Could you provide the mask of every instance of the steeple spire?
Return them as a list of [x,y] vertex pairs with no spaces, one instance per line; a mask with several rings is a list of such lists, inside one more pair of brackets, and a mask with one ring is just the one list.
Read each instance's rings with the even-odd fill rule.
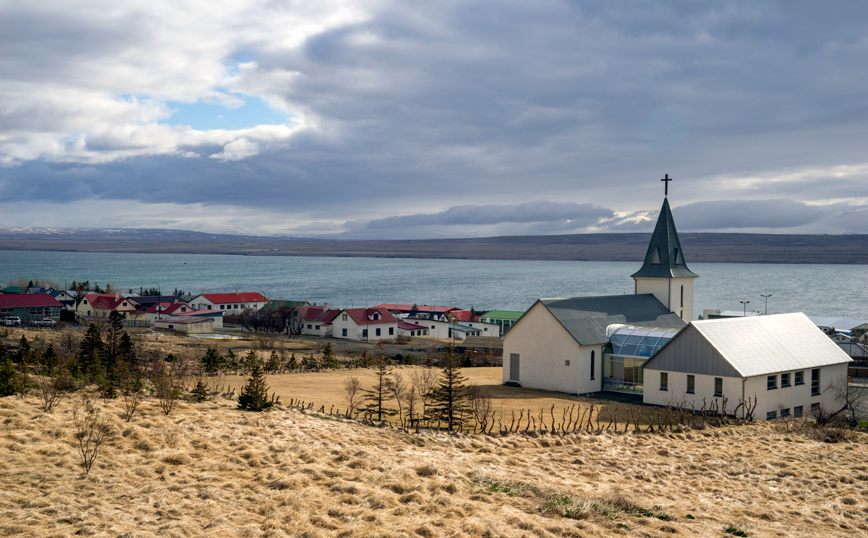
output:
[[639,271],[630,276],[634,278],[640,277],[651,278],[699,278],[696,274],[689,270],[686,264],[667,198],[665,198],[642,266]]

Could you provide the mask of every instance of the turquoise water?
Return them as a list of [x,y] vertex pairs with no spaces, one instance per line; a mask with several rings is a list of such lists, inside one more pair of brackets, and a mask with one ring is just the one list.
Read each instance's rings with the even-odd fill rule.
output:
[[[299,300],[343,306],[370,306],[380,303],[431,304],[481,309],[526,310],[537,298],[623,294],[633,293],[633,281],[628,277],[642,265],[637,262],[607,262],[409,259],[153,254],[121,254],[25,251],[0,251],[0,280],[2,284],[38,278],[64,283],[87,280],[122,290],[156,287],[167,293],[178,287],[189,293],[241,291],[259,291],[270,298]],[[768,301],[768,313],[801,311],[807,314],[868,319],[868,265],[689,264],[689,265],[701,277],[696,280],[694,318],[705,308],[742,310],[739,300],[750,300],[749,310],[765,311],[762,294],[774,294]]]

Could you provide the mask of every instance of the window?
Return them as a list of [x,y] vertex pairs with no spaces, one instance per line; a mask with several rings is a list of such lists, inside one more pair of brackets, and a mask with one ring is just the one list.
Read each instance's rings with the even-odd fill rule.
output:
[[666,372],[661,372],[660,377],[660,390],[665,391],[669,390],[668,389],[668,373]]
[[368,336],[368,329],[363,329],[362,333],[362,337],[365,338],[369,337]]
[[342,321],[347,321],[347,314],[345,313],[343,314],[342,315]]
[[781,409],[781,418],[786,418],[790,417],[790,409],[788,408],[784,408],[786,409]]
[[223,310],[225,309],[225,306],[224,305],[220,305],[220,309]]
[[723,379],[718,377],[719,378],[715,378],[714,383],[714,396],[722,396],[723,394]]
[[348,336],[348,332],[347,328],[343,328],[342,331],[342,335],[343,337],[347,337]]
[[593,349],[591,353],[590,364],[590,379],[593,380],[595,379],[595,352]]
[[794,384],[798,386],[799,385],[803,385],[804,383],[804,371],[798,371],[794,373]]
[[777,412],[775,411],[770,411],[768,412],[767,413],[766,420],[773,420],[777,418]]
[[380,316],[378,312],[375,312],[373,315],[373,320],[379,320],[380,318]]
[[810,408],[812,412],[819,411],[820,407],[820,405],[817,401],[816,403],[812,403]]
[[797,406],[793,408],[793,414],[794,418],[801,418],[803,415],[803,406]]
[[565,360],[565,366],[568,367],[570,366],[570,360]]
[[767,376],[767,390],[773,390],[777,388],[777,376],[775,375],[770,375],[772,376]]
[[394,329],[393,327],[389,327],[389,335],[394,335]]
[[820,394],[820,369],[812,369],[811,374],[811,396]]
[[320,325],[316,325],[315,328],[316,330],[320,330]]
[[684,307],[684,288],[683,284],[680,288],[680,292],[681,298],[680,296],[681,301],[680,306],[683,307]]
[[687,393],[693,394],[695,391],[695,376],[693,375],[687,375]]
[[781,388],[788,387],[790,386],[790,374],[788,373],[784,373],[782,374],[781,375]]
[[312,325],[310,324],[308,324],[307,327],[310,331],[312,329]]
[[376,328],[375,331],[375,335],[377,336],[381,336],[381,330],[380,328]]

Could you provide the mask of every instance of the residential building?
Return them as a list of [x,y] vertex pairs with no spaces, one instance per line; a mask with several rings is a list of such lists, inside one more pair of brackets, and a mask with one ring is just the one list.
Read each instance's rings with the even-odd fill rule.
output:
[[234,293],[211,293],[196,295],[189,303],[197,310],[218,310],[223,311],[227,314],[240,314],[244,309],[255,310],[260,310],[269,300],[258,292],[236,292]]
[[57,321],[60,317],[60,311],[64,305],[48,294],[2,294],[0,297],[0,317],[13,316],[17,316],[25,326],[32,321],[37,321],[49,318]]

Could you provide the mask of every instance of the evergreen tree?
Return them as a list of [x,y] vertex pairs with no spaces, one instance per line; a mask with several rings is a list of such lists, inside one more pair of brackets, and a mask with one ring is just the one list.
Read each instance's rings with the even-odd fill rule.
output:
[[121,336],[118,348],[117,362],[125,364],[127,369],[133,370],[138,368],[138,360],[135,345],[129,334],[125,330]]
[[209,393],[206,385],[201,378],[199,378],[196,386],[192,392],[193,398],[197,403],[200,403],[208,400]]
[[50,376],[54,375],[55,371],[59,366],[60,360],[52,344],[49,344],[43,353],[41,359],[41,373],[44,375]]
[[323,366],[326,368],[332,368],[336,367],[336,361],[333,349],[331,342],[326,344],[323,353]]
[[377,420],[382,421],[384,415],[389,416],[395,414],[394,410],[388,409],[383,406],[391,397],[390,386],[392,381],[389,376],[390,370],[384,360],[378,359],[377,372],[377,382],[372,389],[363,391],[364,393],[363,400],[369,403],[362,409],[377,414]]
[[20,385],[19,375],[8,355],[2,358],[0,365],[0,397],[10,396],[15,394],[19,391]]
[[27,365],[31,363],[33,352],[32,348],[26,336],[22,335],[20,340],[18,349],[14,361],[16,364],[23,365]]
[[96,377],[102,374],[102,358],[104,351],[104,344],[97,324],[91,323],[85,336],[80,345],[79,358],[80,367],[83,375]]
[[205,354],[201,360],[201,363],[206,373],[217,373],[221,366],[225,361],[214,348],[208,348]]
[[242,389],[238,399],[238,408],[251,411],[262,411],[269,408],[274,404],[268,398],[268,388],[266,384],[266,379],[258,360],[256,360],[255,352],[251,351],[253,357],[251,375]]
[[449,432],[456,428],[461,429],[469,410],[467,389],[464,384],[465,379],[460,372],[461,358],[452,352],[448,352],[441,360],[441,380],[431,395],[432,402],[430,406],[432,414],[441,422],[445,422]]

